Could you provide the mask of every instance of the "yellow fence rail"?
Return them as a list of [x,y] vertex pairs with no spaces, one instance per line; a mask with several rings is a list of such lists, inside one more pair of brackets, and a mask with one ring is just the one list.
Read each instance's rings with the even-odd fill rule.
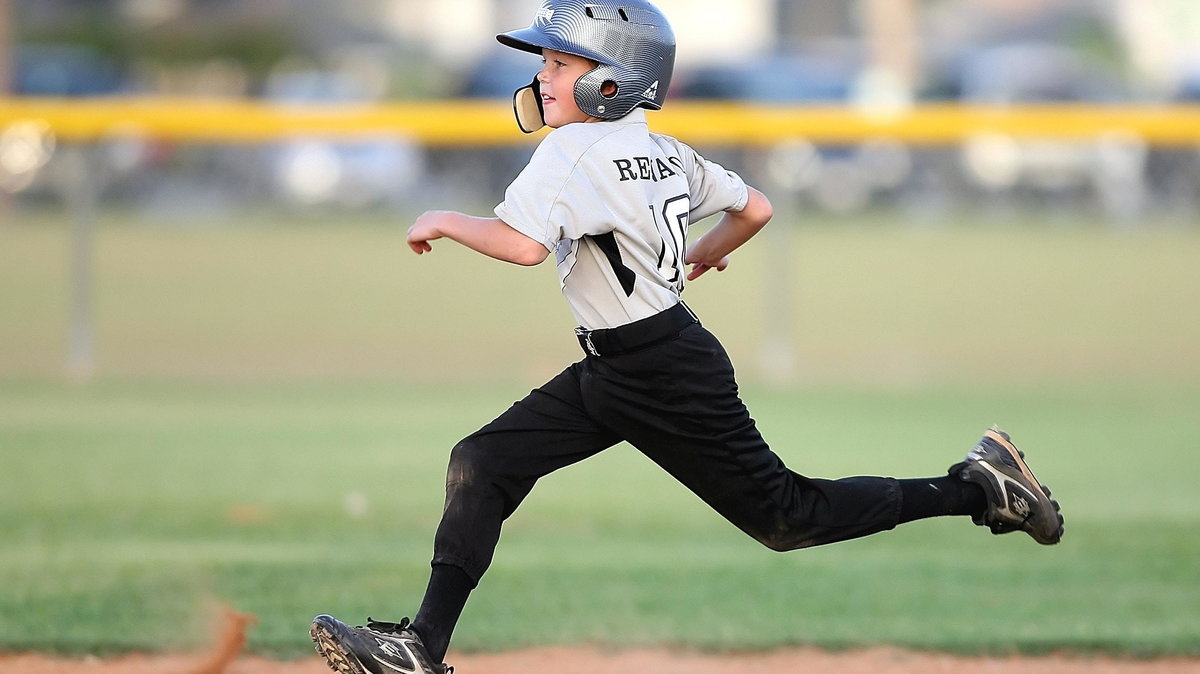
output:
[[[429,146],[514,145],[536,140],[517,131],[509,105],[503,102],[435,101],[370,104],[292,105],[258,101],[169,98],[121,98],[83,99],[0,98],[0,129],[19,122],[43,123],[63,142],[89,142],[124,134],[139,134],[173,141],[256,143],[297,136],[344,138],[402,136]],[[952,144],[978,133],[996,132],[1021,137],[1080,139],[1115,134],[1137,137],[1152,145],[1200,144],[1200,105],[1140,106],[1053,105],[1012,107],[930,104],[888,111],[822,106],[804,107],[674,101],[663,111],[650,113],[652,129],[695,143],[764,146],[795,137],[821,143],[848,143],[881,136],[916,145]]]

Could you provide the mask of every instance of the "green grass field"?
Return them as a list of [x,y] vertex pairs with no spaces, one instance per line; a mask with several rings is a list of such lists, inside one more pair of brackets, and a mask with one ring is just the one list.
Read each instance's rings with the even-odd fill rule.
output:
[[[939,229],[859,223],[783,230],[786,236],[738,255],[730,269],[689,287],[689,301],[728,345],[743,376],[743,394],[764,433],[792,468],[813,475],[884,474],[910,476],[942,472],[994,421],[1008,428],[1063,504],[1068,529],[1062,545],[1044,549],[1023,536],[994,537],[962,520],[926,521],[868,539],[782,555],[758,547],[624,445],[544,480],[509,523],[494,566],[469,604],[454,645],[466,651],[573,642],[684,645],[705,649],[758,649],[794,643],[838,647],[880,643],[968,652],[1098,651],[1137,654],[1200,654],[1200,498],[1195,486],[1200,413],[1200,231],[1164,228],[1117,232],[1079,225],[1006,228],[993,224]],[[413,611],[423,591],[448,448],[577,355],[552,268],[507,268],[444,245],[420,259],[403,250],[402,226],[383,223],[161,227],[110,216],[99,224],[96,264],[97,375],[86,384],[63,377],[68,286],[66,229],[54,216],[29,216],[0,232],[0,649],[96,653],[188,647],[207,640],[206,607],[214,599],[259,616],[250,648],[287,657],[308,652],[306,626],[313,613],[396,619]],[[790,315],[796,374],[781,384],[760,355],[768,324]],[[768,286],[786,267],[786,288]]]

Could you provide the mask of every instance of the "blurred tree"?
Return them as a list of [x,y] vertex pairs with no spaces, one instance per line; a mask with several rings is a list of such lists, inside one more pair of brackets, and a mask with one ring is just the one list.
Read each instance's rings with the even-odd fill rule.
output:
[[12,91],[14,79],[15,80],[12,54],[14,49],[12,32],[13,11],[11,0],[0,0],[0,96],[6,95]]
[[305,44],[297,35],[293,24],[268,14],[248,12],[213,12],[192,8],[166,21],[149,24],[132,21],[106,1],[48,3],[38,6],[39,1],[32,6],[19,4],[21,21],[14,22],[16,40],[23,44],[65,44],[84,47],[127,68],[135,65],[168,68],[193,65],[217,59],[238,64],[260,85],[272,68],[288,56],[305,53]]

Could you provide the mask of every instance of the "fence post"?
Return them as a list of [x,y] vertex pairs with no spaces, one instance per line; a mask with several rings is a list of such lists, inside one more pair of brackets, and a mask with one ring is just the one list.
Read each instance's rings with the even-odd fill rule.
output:
[[93,172],[92,145],[83,143],[63,147],[69,175],[66,195],[71,223],[69,239],[70,258],[69,269],[70,304],[69,308],[68,349],[66,368],[67,375],[78,380],[89,380],[95,371],[95,341],[93,308],[94,286],[94,236],[97,202],[97,189]]

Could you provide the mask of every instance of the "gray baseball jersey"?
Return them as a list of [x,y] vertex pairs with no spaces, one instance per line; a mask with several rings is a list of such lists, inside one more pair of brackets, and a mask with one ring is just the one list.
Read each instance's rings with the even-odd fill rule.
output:
[[684,142],[648,131],[644,111],[639,109],[618,120],[568,124],[546,135],[528,164],[507,189],[503,201],[494,209],[497,217],[555,253],[562,291],[579,325],[588,329],[611,328],[650,316],[678,304],[686,273],[683,261],[688,224],[722,211],[744,209],[748,198],[747,186],[738,175],[702,158]]

